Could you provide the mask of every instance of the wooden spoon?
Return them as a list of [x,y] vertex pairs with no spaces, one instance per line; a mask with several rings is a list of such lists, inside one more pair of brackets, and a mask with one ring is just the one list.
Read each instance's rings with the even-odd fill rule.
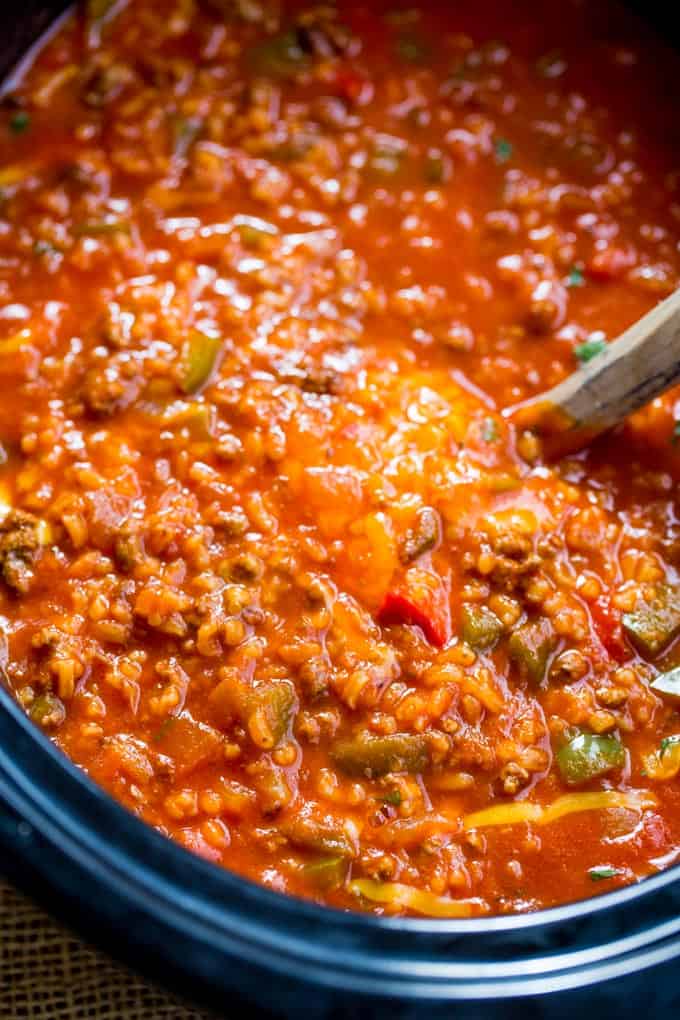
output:
[[535,432],[543,438],[545,452],[550,456],[574,451],[602,432],[615,426],[632,413],[680,381],[680,288],[635,323],[601,353],[549,391],[505,410],[504,414],[518,426]]

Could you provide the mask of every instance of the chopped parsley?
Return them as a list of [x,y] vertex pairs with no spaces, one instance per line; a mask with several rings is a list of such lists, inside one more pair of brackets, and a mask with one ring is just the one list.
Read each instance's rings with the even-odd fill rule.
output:
[[29,114],[25,111],[17,111],[11,118],[9,122],[9,127],[11,132],[16,135],[23,134],[30,126],[31,119]]
[[586,364],[599,355],[607,348],[607,342],[603,338],[595,337],[584,342],[574,348],[574,353],[576,357],[581,364]]
[[399,789],[394,789],[387,792],[381,796],[381,800],[386,803],[396,807],[400,806],[402,802],[402,796]]
[[574,265],[570,270],[569,274],[567,278],[566,285],[569,288],[574,288],[584,286],[584,276],[581,270]]
[[592,881],[600,881],[614,878],[620,876],[625,873],[621,869],[610,866],[597,866],[589,869],[588,874]]
[[171,121],[172,135],[172,155],[178,159],[186,159],[194,143],[199,137],[203,128],[203,120],[198,117],[189,117],[178,115],[173,117]]
[[495,144],[495,158],[498,163],[505,163],[513,156],[513,145],[507,140],[502,138],[498,138]]
[[425,168],[425,179],[427,183],[436,184],[444,182],[450,174],[450,165],[442,152],[436,148],[428,150]]
[[417,36],[409,34],[400,36],[396,43],[396,50],[399,57],[407,62],[415,64],[424,63],[428,58],[430,54],[430,49],[426,42]]
[[161,724],[157,731],[152,735],[152,739],[155,743],[164,740],[173,724],[177,721],[175,716],[168,716]]
[[662,754],[672,747],[680,744],[680,735],[672,735],[662,739],[660,745],[660,749]]
[[34,242],[33,247],[33,253],[37,256],[59,254],[59,249],[48,241],[43,239],[39,239]]
[[257,73],[268,77],[279,78],[293,78],[301,69],[305,68],[309,60],[309,55],[304,46],[306,37],[303,32],[292,29],[265,39],[254,47],[250,52],[251,65]]

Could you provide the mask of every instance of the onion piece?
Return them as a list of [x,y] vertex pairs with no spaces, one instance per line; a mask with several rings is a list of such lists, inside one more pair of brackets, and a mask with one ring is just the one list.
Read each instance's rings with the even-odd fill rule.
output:
[[449,918],[471,917],[488,911],[488,907],[484,900],[477,898],[456,900],[400,883],[380,882],[369,879],[356,879],[347,884],[349,891],[375,903],[404,908],[426,916]]
[[548,824],[566,815],[580,812],[620,807],[634,809],[641,809],[656,806],[656,798],[648,791],[608,791],[566,794],[546,806],[528,802],[517,802],[499,805],[478,811],[464,817],[463,826],[465,830],[495,826],[512,825],[524,822],[530,822],[540,825]]
[[680,667],[658,675],[650,685],[651,689],[658,693],[672,697],[680,698]]

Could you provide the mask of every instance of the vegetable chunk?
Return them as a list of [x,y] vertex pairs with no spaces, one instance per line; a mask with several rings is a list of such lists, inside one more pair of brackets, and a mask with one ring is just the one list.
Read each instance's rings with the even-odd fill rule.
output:
[[386,595],[377,617],[382,625],[403,624],[418,626],[432,645],[440,647],[448,641],[451,635],[451,623],[449,597],[447,589],[441,578],[431,572],[414,568],[407,571],[401,584]]
[[666,647],[680,632],[680,590],[667,584],[657,584],[649,588],[639,599],[633,611],[625,614],[622,619],[624,631],[637,650],[648,657],[654,657]]
[[625,763],[625,751],[622,744],[616,737],[588,733],[584,733],[577,736],[557,752],[556,759],[560,773],[565,783],[570,786],[580,785],[608,773],[613,770],[622,768]]
[[504,627],[500,619],[489,609],[482,605],[464,605],[462,612],[462,637],[474,649],[484,650],[492,648],[503,633]]
[[549,658],[556,645],[556,636],[549,620],[542,618],[523,625],[512,634],[509,644],[509,652],[511,660],[519,667],[521,673],[526,676],[534,686],[540,686],[545,678]]
[[429,763],[428,745],[426,737],[418,734],[399,733],[383,736],[362,732],[354,737],[337,742],[331,749],[331,757],[341,770],[349,775],[381,776],[391,772],[404,772],[417,773],[423,771]]
[[172,759],[176,767],[177,775],[186,776],[202,765],[212,760],[218,755],[222,740],[219,733],[210,727],[193,719],[187,713],[176,717],[170,717],[157,733],[154,742],[155,749]]

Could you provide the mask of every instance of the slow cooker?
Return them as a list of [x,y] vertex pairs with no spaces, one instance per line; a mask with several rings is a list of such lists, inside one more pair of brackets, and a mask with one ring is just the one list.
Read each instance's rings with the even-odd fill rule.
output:
[[[57,915],[118,958],[194,1000],[231,1016],[241,1008],[262,1008],[271,1016],[316,1018],[453,1017],[464,1020],[563,1018],[585,1008],[595,1015],[625,1017],[643,1007],[653,1015],[680,1007],[680,866],[598,898],[531,914],[460,921],[389,919],[345,913],[276,894],[206,863],[163,838],[115,803],[37,731],[7,693],[0,688],[0,862],[6,875]],[[4,76],[63,10],[64,3],[26,0],[0,9],[0,74]],[[672,13],[662,4],[647,4],[642,13],[668,32]]]

